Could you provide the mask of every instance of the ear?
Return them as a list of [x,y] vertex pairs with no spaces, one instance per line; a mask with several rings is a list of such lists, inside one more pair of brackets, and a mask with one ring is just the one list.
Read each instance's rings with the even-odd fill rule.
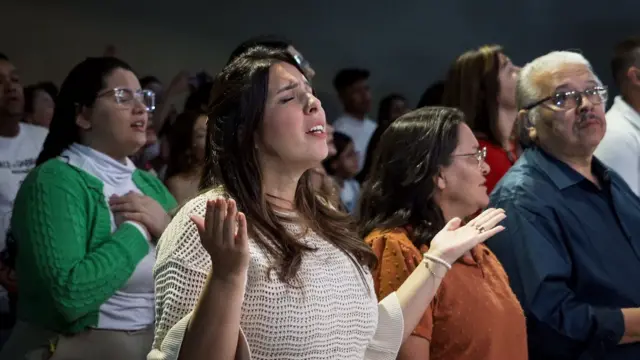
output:
[[78,104],[76,104],[76,125],[80,128],[84,130],[90,130],[92,126],[91,122],[90,121],[91,113],[90,109],[87,108]]
[[435,187],[441,191],[445,189],[446,187],[446,180],[441,170],[434,178],[434,184],[437,186]]
[[634,66],[631,66],[627,71],[625,75],[628,81],[635,86],[640,86],[640,69]]
[[520,110],[517,115],[517,123],[527,129],[528,129],[534,126],[530,119],[528,110]]

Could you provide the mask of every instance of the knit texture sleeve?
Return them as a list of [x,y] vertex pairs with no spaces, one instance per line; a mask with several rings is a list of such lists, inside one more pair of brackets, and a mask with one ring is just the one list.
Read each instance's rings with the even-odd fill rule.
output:
[[364,360],[395,360],[402,344],[404,328],[404,319],[401,306],[395,292],[393,292],[378,303],[378,319],[376,331],[368,345],[365,352]]
[[218,193],[214,190],[194,198],[181,208],[166,229],[158,242],[156,263],[154,269],[156,308],[156,317],[154,341],[148,359],[177,359],[184,334],[189,321],[190,314],[196,306],[211,268],[211,260],[209,255],[201,244],[197,229],[189,217],[195,215],[204,217],[206,209],[207,200],[215,198]]
[[90,196],[80,177],[74,171],[62,168],[65,164],[56,167],[44,165],[30,174],[22,185],[15,202],[12,220],[12,231],[18,244],[18,274],[42,290],[60,313],[67,321],[72,322],[88,313],[93,312],[129,279],[139,261],[149,252],[149,246],[144,236],[133,225],[124,224],[106,240],[98,242],[94,248],[89,247],[91,232],[90,208],[99,206]]
[[[371,246],[378,259],[378,264],[373,272],[374,284],[379,299],[384,299],[397,290],[422,261],[422,256],[419,250],[414,246],[403,230],[394,230],[387,232],[375,232],[366,237],[365,242]],[[431,342],[432,329],[433,327],[433,316],[432,307],[430,304],[425,312],[421,320],[412,333],[412,335],[421,337]]]

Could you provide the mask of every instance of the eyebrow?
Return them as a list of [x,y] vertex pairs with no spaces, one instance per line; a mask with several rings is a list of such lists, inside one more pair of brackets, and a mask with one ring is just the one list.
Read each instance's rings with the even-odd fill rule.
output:
[[[279,94],[283,92],[297,88],[299,85],[299,83],[297,82],[290,82],[289,84],[279,89],[276,93],[277,94]],[[303,80],[304,84],[305,85],[311,89],[313,88],[307,79]]]
[[292,82],[287,85],[279,89],[276,93],[277,94],[279,94],[286,91],[294,89],[299,86],[298,83]]
[[[569,84],[565,84],[567,83],[563,84],[559,85],[561,86],[556,87],[555,91],[561,91],[570,90],[570,88]],[[594,80],[588,80],[587,83],[588,85],[595,86],[599,86],[599,84]]]

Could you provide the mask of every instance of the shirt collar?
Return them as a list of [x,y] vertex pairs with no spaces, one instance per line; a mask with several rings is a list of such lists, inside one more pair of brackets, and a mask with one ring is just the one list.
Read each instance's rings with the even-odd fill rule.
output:
[[614,103],[612,107],[609,111],[614,109],[618,111],[623,117],[633,125],[638,128],[640,128],[640,114],[633,108],[620,96],[615,96]]
[[[553,183],[560,191],[579,183],[587,179],[568,165],[554,157],[538,146],[535,146],[525,151],[526,157],[550,178]],[[609,182],[611,178],[609,169],[599,160],[594,156],[592,159],[592,170],[596,176],[606,182]]]

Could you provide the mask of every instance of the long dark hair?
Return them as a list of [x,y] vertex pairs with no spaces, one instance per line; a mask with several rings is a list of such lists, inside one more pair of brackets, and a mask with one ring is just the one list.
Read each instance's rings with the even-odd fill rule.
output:
[[464,112],[468,125],[475,133],[484,137],[492,143],[500,145],[501,141],[497,126],[498,118],[498,95],[500,91],[499,73],[500,69],[500,60],[499,56],[504,50],[498,45],[488,45],[466,52],[458,57],[449,70],[445,85],[443,97],[443,105],[458,108]]
[[373,157],[381,136],[384,132],[395,119],[391,119],[391,114],[390,114],[392,105],[395,100],[407,101],[405,97],[399,94],[394,93],[387,96],[380,101],[378,113],[378,120],[377,118],[378,125],[371,137],[367,147],[364,164],[361,165],[362,169],[355,179],[362,184],[365,181],[369,174],[374,161]]
[[[283,224],[291,219],[278,214],[268,203],[261,185],[263,181],[255,139],[255,132],[263,121],[268,91],[269,72],[272,65],[283,62],[291,64],[303,72],[286,50],[270,49],[257,45],[225,66],[215,79],[208,108],[208,120],[207,140],[201,190],[221,186],[225,193],[236,201],[240,210],[246,213],[249,226],[249,234],[264,251],[274,259],[273,267],[281,281],[290,284],[300,267],[303,255],[314,249],[297,240],[295,236],[286,230]],[[295,206],[300,216],[310,228],[349,255],[351,260],[363,265],[374,266],[376,259],[370,248],[356,236],[355,222],[346,214],[332,207],[325,199],[328,194],[319,194],[313,189],[308,170],[299,180],[295,195]]]
[[445,225],[444,215],[434,199],[436,191],[435,179],[442,168],[451,164],[453,151],[457,148],[459,127],[464,121],[464,114],[457,109],[442,107],[424,107],[405,114],[392,123],[382,136],[375,155],[376,159],[369,178],[361,192],[358,213],[358,224],[361,237],[365,237],[375,229],[388,229],[407,226],[411,230],[412,240],[418,249],[421,245],[429,245],[431,240]]
[[50,159],[58,156],[73,143],[80,141],[80,130],[76,123],[76,117],[83,107],[91,107],[94,103],[98,94],[105,86],[105,78],[117,69],[122,69],[133,71],[131,67],[123,61],[112,57],[92,57],[85,60],[74,67],[63,82],[57,97],[54,113],[45,142],[35,165],[39,165]]
[[202,114],[194,111],[187,111],[180,114],[174,122],[168,135],[169,147],[170,149],[165,178],[168,179],[175,175],[189,172],[195,167],[199,165],[193,150],[193,136],[195,123]]

